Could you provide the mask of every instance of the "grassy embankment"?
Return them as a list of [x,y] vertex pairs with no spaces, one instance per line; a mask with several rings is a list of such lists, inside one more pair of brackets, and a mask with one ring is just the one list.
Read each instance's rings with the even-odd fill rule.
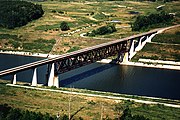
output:
[[180,27],[178,27],[171,29],[167,30],[162,33],[157,35],[152,39],[152,43],[147,43],[144,48],[135,55],[135,57],[133,57],[133,61],[138,61],[139,58],[151,59],[156,60],[176,61],[180,61],[180,38]]
[[[75,118],[79,118],[80,116],[85,119],[92,119],[96,120],[100,119],[100,115],[103,105],[103,116],[104,118],[108,116],[110,118],[114,118],[114,116],[118,114],[117,113],[114,109],[115,107],[118,103],[123,106],[128,105],[129,106],[131,110],[133,115],[140,114],[138,115],[143,115],[151,119],[161,120],[162,119],[168,119],[175,120],[180,118],[179,111],[180,113],[180,109],[176,108],[167,107],[162,105],[151,105],[136,103],[132,101],[117,100],[102,98],[94,97],[90,97],[77,95],[73,95],[61,93],[46,91],[40,91],[21,88],[12,87],[6,86],[4,82],[1,81],[0,86],[0,104],[5,104],[5,103],[15,108],[19,108],[23,110],[27,110],[45,113],[49,113],[52,115],[56,115],[59,111],[61,115],[64,114],[68,114],[69,98],[71,98],[71,114],[75,113],[77,111],[83,107],[83,108],[80,112],[75,115]],[[73,91],[75,90],[74,88]]]
[[[42,4],[43,10],[44,8],[45,13],[43,17],[39,19],[29,23],[22,27],[11,30],[9,29],[0,28],[0,36],[7,36],[4,38],[0,37],[0,49],[5,50],[17,50],[37,52],[42,52],[46,53],[52,50],[52,46],[56,41],[57,45],[56,46],[52,53],[60,54],[72,51],[91,46],[121,38],[129,36],[133,34],[137,34],[139,32],[132,32],[130,26],[134,19],[138,14],[132,14],[132,11],[145,15],[151,12],[156,12],[156,7],[162,4],[161,2],[144,2],[122,1],[116,1],[106,2],[108,1],[100,2],[69,2],[49,1],[42,2],[37,2],[38,4]],[[85,38],[79,37],[80,34],[91,31],[96,28],[106,24],[106,21],[110,21],[112,20],[118,20],[121,22],[116,24],[117,32],[101,36],[96,36],[99,38],[109,38],[107,39]],[[170,12],[177,12],[179,10],[177,6],[178,6],[179,2],[171,2],[169,3],[165,3],[165,8]],[[70,29],[69,31],[64,32],[59,29],[60,22],[65,21],[69,23]],[[63,37],[64,34],[67,34],[81,28],[86,28],[69,36]],[[40,47],[38,49],[36,44],[37,40]],[[47,42],[41,41],[42,39],[47,41],[50,40],[51,42]],[[44,49],[40,46],[46,46]]]

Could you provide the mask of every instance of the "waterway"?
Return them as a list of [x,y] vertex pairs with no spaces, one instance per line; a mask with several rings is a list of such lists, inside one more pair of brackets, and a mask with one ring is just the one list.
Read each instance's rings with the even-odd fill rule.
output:
[[[175,99],[180,100],[180,92],[179,94],[180,89],[179,84],[180,86],[180,71],[176,70],[172,70],[153,68],[142,67],[132,66],[118,65],[110,64],[94,63],[68,72],[60,75],[60,87],[70,87],[86,89],[101,91],[111,92],[124,94],[137,95],[153,97],[159,97],[164,98]],[[0,70],[6,69],[11,67],[16,66],[35,61],[42,59],[43,58],[28,57],[12,55],[4,55],[0,54]],[[31,82],[32,76],[32,69],[18,74],[20,75],[17,76],[18,81]],[[38,83],[45,83],[46,65],[38,68]],[[12,79],[12,75],[4,78],[5,79]]]

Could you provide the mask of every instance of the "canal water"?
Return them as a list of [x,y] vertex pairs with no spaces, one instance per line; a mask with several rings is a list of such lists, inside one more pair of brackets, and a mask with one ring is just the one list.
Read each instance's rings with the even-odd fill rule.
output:
[[[172,70],[152,68],[132,66],[118,65],[110,64],[94,63],[68,72],[60,75],[60,86],[65,87],[70,87],[86,89],[101,91],[111,92],[124,94],[137,95],[153,97],[159,97],[164,98],[175,99],[180,100],[180,71],[176,70]],[[43,58],[28,57],[11,55],[4,55],[0,54],[0,70],[1,70],[15,66],[21,65],[26,63],[36,61]],[[18,74],[17,79],[21,81],[31,82],[32,76],[32,69]],[[45,83],[46,65],[38,68],[38,83]],[[8,76],[3,79],[8,79],[12,78],[12,76]]]

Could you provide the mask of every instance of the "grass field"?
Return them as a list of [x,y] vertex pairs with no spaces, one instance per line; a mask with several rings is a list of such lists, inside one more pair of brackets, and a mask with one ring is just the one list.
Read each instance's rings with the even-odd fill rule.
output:
[[109,118],[113,119],[117,114],[117,111],[115,111],[115,106],[118,105],[122,106],[126,106],[128,105],[131,110],[133,115],[143,115],[153,120],[158,120],[167,119],[176,120],[180,118],[179,111],[180,113],[180,109],[176,108],[167,107],[162,105],[151,105],[136,103],[132,101],[117,100],[109,99],[94,97],[90,97],[77,95],[73,95],[54,92],[46,91],[39,91],[21,88],[6,86],[6,82],[1,81],[0,86],[0,104],[7,104],[13,107],[14,108],[19,108],[23,110],[27,110],[45,113],[49,113],[52,115],[56,115],[59,111],[61,115],[65,115],[64,114],[68,115],[68,113],[69,99],[71,102],[71,114],[73,114],[77,111],[82,108],[74,117],[76,119],[80,117],[81,117],[86,120],[92,119],[93,120],[99,120],[101,115],[101,111],[103,110],[103,118]]
[[[20,50],[25,51],[42,52],[46,53],[52,51],[48,49],[52,49],[52,44],[46,49],[39,50],[35,48],[27,49],[23,47],[23,43],[33,45],[34,41],[41,39],[48,40],[54,40],[59,41],[57,45],[56,49],[52,50],[53,53],[60,54],[65,53],[72,50],[71,48],[77,47],[82,48],[89,47],[98,44],[129,36],[139,32],[131,32],[131,24],[134,20],[135,16],[139,14],[147,15],[148,14],[156,11],[156,7],[162,4],[165,4],[165,9],[169,12],[176,12],[179,16],[179,2],[171,2],[167,3],[155,2],[146,2],[124,1],[115,1],[107,2],[109,1],[99,2],[93,2],[95,1],[89,2],[82,1],[70,2],[62,2],[55,0],[53,1],[49,0],[44,2],[35,2],[38,4],[42,4],[43,10],[44,8],[45,13],[43,17],[37,20],[33,21],[22,27],[12,30],[0,28],[0,36],[5,34],[10,36],[15,35],[18,38],[12,40],[11,37],[7,37],[0,41],[0,49],[7,50]],[[79,36],[82,33],[88,32],[107,23],[107,21],[111,21],[113,20],[117,20],[121,22],[116,24],[117,32],[97,37],[101,38],[101,40],[94,38],[83,38]],[[71,29],[68,31],[61,31],[59,27],[62,21],[67,21]],[[64,46],[64,43],[68,43],[70,46]],[[72,35],[66,36],[69,33],[73,33]],[[81,29],[77,32],[73,32],[79,29]],[[139,13],[134,15],[133,12]],[[108,40],[102,38],[110,38]],[[21,41],[16,41],[21,38]]]

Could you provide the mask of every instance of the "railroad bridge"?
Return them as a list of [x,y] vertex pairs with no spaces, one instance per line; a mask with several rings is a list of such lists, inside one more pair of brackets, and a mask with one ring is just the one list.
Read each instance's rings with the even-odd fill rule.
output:
[[31,85],[33,86],[37,86],[38,82],[37,75],[37,68],[43,65],[47,65],[47,74],[46,72],[47,84],[49,86],[54,86],[59,87],[59,82],[58,75],[65,72],[69,71],[88,64],[93,63],[99,60],[101,60],[107,58],[111,56],[116,56],[116,59],[112,60],[117,63],[126,62],[127,62],[133,57],[136,52],[142,49],[146,42],[151,40],[151,38],[155,36],[157,33],[159,29],[157,29],[148,32],[136,35],[131,36],[126,38],[120,39],[113,41],[101,44],[87,48],[76,51],[69,53],[64,54],[54,58],[49,58],[45,59],[35,62],[23,65],[9,69],[1,71],[0,72],[0,76],[12,75],[12,84],[16,84],[17,80],[17,73],[27,70],[32,69],[33,71],[32,81]]

